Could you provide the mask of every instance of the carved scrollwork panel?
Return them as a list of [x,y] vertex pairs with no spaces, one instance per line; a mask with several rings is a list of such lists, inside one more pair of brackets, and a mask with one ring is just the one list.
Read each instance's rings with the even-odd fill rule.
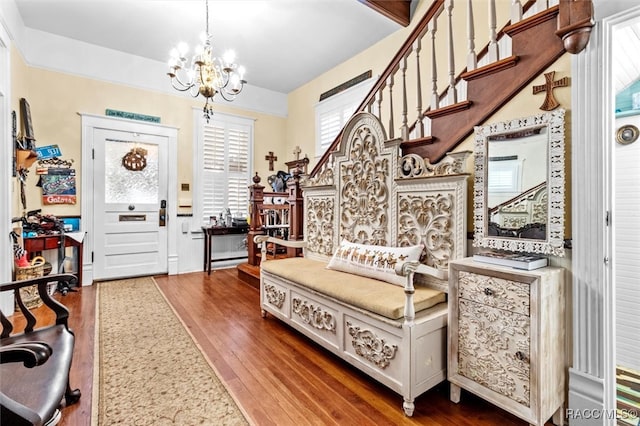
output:
[[431,164],[428,159],[415,154],[409,154],[402,157],[399,163],[398,177],[402,178],[425,177],[431,177],[452,175],[465,173],[465,161],[472,151],[460,151],[462,152],[450,153],[439,162],[435,164]]
[[356,326],[349,322],[346,322],[349,334],[352,338],[352,345],[357,355],[358,355],[382,369],[384,369],[389,366],[397,351],[397,345],[386,343],[384,338],[378,337],[373,331],[366,329],[362,329],[358,326]]
[[308,244],[308,250],[316,253],[331,256],[333,253],[334,229],[334,201],[333,197],[310,197],[306,200],[305,207],[305,223],[306,227],[305,232],[306,240]]
[[502,310],[464,299],[459,299],[458,342],[459,346],[458,353],[459,373],[467,378],[528,407],[530,406],[530,365],[529,361],[530,339],[530,318],[525,315]]
[[264,289],[266,298],[268,303],[280,309],[281,309],[285,301],[286,295],[284,291],[280,290],[275,286],[271,284],[265,284]]
[[336,320],[333,314],[325,310],[321,306],[316,306],[306,301],[299,298],[292,298],[292,304],[293,312],[301,318],[303,322],[310,325],[319,330],[326,330],[334,334],[336,333]]
[[453,194],[431,193],[418,195],[402,194],[398,195],[398,246],[405,246],[422,244],[426,247],[420,261],[426,265],[442,269],[446,269],[451,258],[454,245],[454,220],[453,213],[454,199]]
[[305,179],[304,185],[308,187],[334,185],[334,180],[333,163],[328,162],[323,165],[321,169],[315,176],[311,177]]
[[340,197],[340,237],[350,241],[364,244],[389,245],[388,232],[388,214],[390,194],[389,182],[390,174],[390,159],[386,156],[380,155],[379,149],[380,145],[379,135],[376,130],[367,125],[362,125],[355,130],[349,144],[348,159],[340,163],[341,192]]

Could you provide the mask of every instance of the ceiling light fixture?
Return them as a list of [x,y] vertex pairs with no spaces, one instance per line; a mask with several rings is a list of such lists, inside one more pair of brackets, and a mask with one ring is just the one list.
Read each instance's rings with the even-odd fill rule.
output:
[[205,0],[206,6],[206,32],[201,35],[202,45],[198,45],[190,62],[187,59],[188,45],[182,42],[170,51],[169,69],[168,74],[174,89],[184,92],[188,91],[194,98],[201,94],[206,100],[203,112],[208,122],[213,113],[213,109],[209,102],[213,102],[215,95],[219,93],[224,100],[232,102],[242,90],[246,81],[244,77],[245,69],[235,63],[235,53],[230,50],[226,51],[222,57],[213,57],[211,42],[212,37],[209,31],[209,11],[208,0]]

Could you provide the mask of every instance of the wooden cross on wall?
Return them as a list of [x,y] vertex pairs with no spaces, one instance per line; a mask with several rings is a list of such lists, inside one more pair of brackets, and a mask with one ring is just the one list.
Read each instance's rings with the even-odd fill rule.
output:
[[274,161],[277,161],[277,156],[275,156],[273,151],[269,151],[269,154],[265,156],[265,160],[269,161],[269,171],[273,171],[274,169]]
[[296,146],[293,151],[293,153],[295,157],[296,161],[297,160],[301,159],[299,158],[301,153],[301,148],[298,146]]
[[535,94],[546,91],[545,99],[543,103],[539,108],[545,111],[550,111],[556,108],[560,105],[555,98],[553,94],[553,89],[557,87],[564,87],[569,86],[569,78],[565,77],[559,80],[555,81],[553,79],[556,71],[553,71],[548,73],[544,74],[545,78],[545,84],[541,85],[533,86],[533,94]]

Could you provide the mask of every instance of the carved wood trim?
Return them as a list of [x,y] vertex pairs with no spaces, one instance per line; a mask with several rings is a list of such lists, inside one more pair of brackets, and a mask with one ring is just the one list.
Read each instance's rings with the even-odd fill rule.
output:
[[336,335],[336,318],[331,312],[324,310],[321,306],[317,306],[307,301],[300,298],[292,298],[292,311],[302,319],[302,321],[319,330],[326,330]]
[[379,337],[372,331],[368,329],[362,329],[358,326],[356,326],[349,322],[346,322],[349,334],[352,338],[352,345],[357,355],[371,362],[380,368],[384,369],[389,366],[391,362],[395,357],[398,347],[398,345],[386,343],[384,338]]
[[277,289],[276,286],[269,284],[265,284],[264,288],[265,292],[265,296],[268,302],[273,305],[279,309],[281,309],[284,303],[286,296],[285,292]]

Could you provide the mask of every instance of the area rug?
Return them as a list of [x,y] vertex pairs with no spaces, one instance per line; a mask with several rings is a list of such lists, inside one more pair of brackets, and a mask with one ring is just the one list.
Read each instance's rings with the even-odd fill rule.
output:
[[151,277],[144,277],[97,283],[96,328],[96,361],[92,418],[92,424],[101,426],[114,425],[244,425],[249,424],[243,412],[218,377],[213,367],[199,349]]

